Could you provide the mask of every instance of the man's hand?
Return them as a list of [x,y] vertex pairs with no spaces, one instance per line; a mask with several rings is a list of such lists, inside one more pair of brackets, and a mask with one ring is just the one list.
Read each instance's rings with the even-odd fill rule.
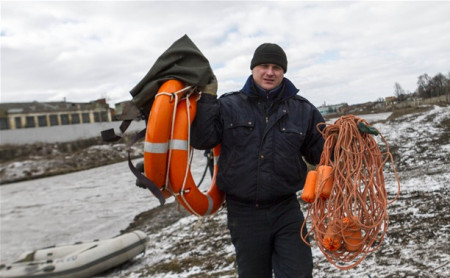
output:
[[217,80],[214,74],[210,81],[206,86],[200,88],[200,92],[201,91],[206,94],[213,95],[211,96],[216,96],[217,94],[218,85]]

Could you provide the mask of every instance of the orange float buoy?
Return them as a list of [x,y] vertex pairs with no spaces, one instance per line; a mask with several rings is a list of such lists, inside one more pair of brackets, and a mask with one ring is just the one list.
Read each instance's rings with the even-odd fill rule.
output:
[[326,233],[323,239],[323,245],[327,250],[334,251],[338,250],[341,246],[343,240],[341,235],[340,235],[335,222],[333,222],[329,224],[327,228]]
[[190,169],[189,158],[190,148],[188,140],[189,136],[189,130],[192,122],[195,117],[197,106],[196,96],[191,96],[188,100],[184,99],[178,104],[176,118],[175,118],[173,138],[171,144],[171,155],[169,172],[171,188],[177,199],[190,213],[200,216],[210,215],[216,212],[220,207],[224,200],[224,194],[216,187],[217,162],[220,152],[220,145],[213,148],[214,158],[214,171],[211,185],[208,191],[204,193],[199,190],[192,176]]
[[357,219],[354,215],[352,218],[346,217],[343,220],[343,224],[345,227],[345,229],[343,233],[344,237],[344,245],[346,250],[352,252],[358,251],[363,244],[363,240],[361,228],[356,225],[356,221]]
[[[316,188],[318,190],[322,189],[320,193],[320,197],[324,199],[328,199],[331,193],[333,184],[332,167],[327,165],[319,165],[317,169],[317,175],[318,175]],[[323,182],[324,183],[323,187],[321,187]]]
[[302,193],[301,197],[304,202],[310,203],[314,202],[316,194],[315,194],[317,179],[317,171],[315,170],[310,170],[307,175],[304,187]]

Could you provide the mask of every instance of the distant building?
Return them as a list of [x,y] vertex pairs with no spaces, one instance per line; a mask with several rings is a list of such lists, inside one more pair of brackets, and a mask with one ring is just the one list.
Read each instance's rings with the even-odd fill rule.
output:
[[122,118],[120,118],[123,113],[123,110],[127,103],[131,102],[129,101],[124,101],[115,104],[115,114],[113,118],[113,120],[119,120]]
[[397,100],[397,98],[393,96],[388,96],[390,97],[385,97],[385,101],[386,105],[395,104]]
[[103,122],[112,122],[111,110],[105,99],[100,99],[87,103],[57,102],[37,102],[37,101],[26,103],[0,103],[0,130],[27,128],[46,127],[51,126]]
[[349,105],[346,103],[342,103],[334,105],[326,105],[325,102],[322,106],[318,107],[317,108],[322,115],[324,115],[324,116],[329,114],[341,112],[340,110],[344,107],[346,107]]

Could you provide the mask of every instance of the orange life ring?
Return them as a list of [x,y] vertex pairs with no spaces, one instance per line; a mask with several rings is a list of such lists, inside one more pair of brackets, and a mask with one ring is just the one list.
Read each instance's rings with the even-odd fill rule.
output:
[[144,146],[144,175],[150,180],[162,191],[163,195],[166,199],[173,195],[165,188],[166,182],[166,178],[168,158],[169,142],[171,131],[173,118],[173,114],[176,102],[174,98],[170,94],[181,90],[184,88],[184,84],[177,80],[169,80],[163,83],[158,92],[160,94],[155,97],[148,120]]
[[179,202],[191,213],[199,216],[210,215],[216,212],[220,207],[224,200],[224,193],[219,190],[216,185],[217,165],[217,160],[220,153],[220,144],[213,149],[214,157],[214,171],[211,186],[206,194],[199,190],[193,178],[189,168],[188,159],[188,150],[190,147],[188,143],[189,129],[196,113],[197,105],[196,96],[189,97],[189,118],[188,115],[187,103],[186,99],[182,100],[178,105],[174,125],[174,130],[171,148],[171,154],[169,174],[171,187]]

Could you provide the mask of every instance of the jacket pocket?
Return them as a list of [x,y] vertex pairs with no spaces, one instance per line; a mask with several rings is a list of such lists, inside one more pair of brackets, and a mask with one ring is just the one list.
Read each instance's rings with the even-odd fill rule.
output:
[[290,125],[282,122],[279,127],[279,130],[275,145],[276,153],[285,158],[291,158],[301,152],[300,151],[303,143],[305,139],[305,131],[299,126]]
[[[274,156],[274,165],[275,171],[279,179],[281,179],[283,184],[289,187],[292,186],[298,187],[300,183],[304,172],[303,162],[301,159],[301,148],[305,139],[306,130],[303,130],[301,123],[289,121],[281,121],[279,127],[276,140],[274,147],[275,151]],[[292,188],[286,188],[283,190],[292,190]]]
[[255,124],[253,120],[243,120],[239,121],[231,121],[225,124],[227,125],[224,127],[232,131],[237,135],[247,135],[249,134],[253,131]]
[[239,149],[247,146],[247,144],[254,140],[255,132],[255,124],[254,120],[246,119],[245,120],[241,119],[242,120],[225,122],[224,139],[223,141],[229,142],[234,146],[231,148],[235,148]]

